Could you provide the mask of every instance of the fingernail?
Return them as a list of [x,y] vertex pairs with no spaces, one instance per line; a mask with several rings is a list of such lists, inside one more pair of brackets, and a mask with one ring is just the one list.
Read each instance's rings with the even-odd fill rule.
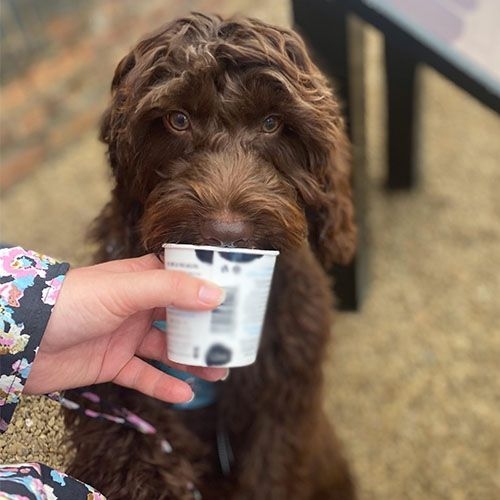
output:
[[220,380],[223,381],[227,380],[230,374],[230,370],[228,368],[225,374]]
[[224,301],[225,297],[225,290],[221,288],[211,284],[205,283],[200,287],[198,295],[199,300],[204,303],[209,305],[213,305],[220,304]]

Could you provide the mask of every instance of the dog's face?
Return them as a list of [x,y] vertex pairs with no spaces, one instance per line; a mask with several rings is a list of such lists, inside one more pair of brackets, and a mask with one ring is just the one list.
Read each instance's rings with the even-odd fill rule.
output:
[[109,145],[109,157],[116,181],[114,195],[124,215],[137,233],[144,251],[158,252],[164,242],[171,242],[252,247],[290,251],[308,242],[325,265],[349,260],[354,250],[355,233],[349,183],[348,150],[338,106],[324,78],[310,60],[299,37],[293,32],[248,19],[223,21],[219,18],[195,14],[168,25],[141,41],[119,64],[112,85],[113,99],[102,121],[101,139]]

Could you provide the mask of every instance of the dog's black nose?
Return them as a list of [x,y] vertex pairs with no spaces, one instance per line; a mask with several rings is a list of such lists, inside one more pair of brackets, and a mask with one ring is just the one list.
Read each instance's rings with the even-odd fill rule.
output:
[[236,219],[226,215],[225,217],[215,218],[204,221],[201,227],[201,234],[208,244],[231,247],[236,246],[243,246],[251,239],[253,232],[252,224],[246,221],[240,219]]

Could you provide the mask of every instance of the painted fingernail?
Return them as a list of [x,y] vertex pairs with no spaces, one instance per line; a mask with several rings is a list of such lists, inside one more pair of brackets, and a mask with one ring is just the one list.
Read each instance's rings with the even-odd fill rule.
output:
[[205,283],[200,287],[198,295],[199,300],[204,303],[209,305],[213,305],[220,304],[224,301],[225,297],[225,290],[221,288],[211,284]]

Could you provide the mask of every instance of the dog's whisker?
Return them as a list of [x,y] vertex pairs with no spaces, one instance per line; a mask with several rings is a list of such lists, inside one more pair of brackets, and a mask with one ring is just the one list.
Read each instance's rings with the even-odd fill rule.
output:
[[162,171],[158,169],[154,169],[156,170],[154,171],[157,176],[163,179],[168,179],[168,176]]

